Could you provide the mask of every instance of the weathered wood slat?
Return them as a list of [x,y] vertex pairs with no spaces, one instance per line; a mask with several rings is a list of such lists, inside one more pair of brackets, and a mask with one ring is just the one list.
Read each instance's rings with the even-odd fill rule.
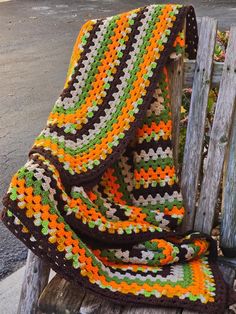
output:
[[[189,88],[193,86],[194,75],[196,66],[196,61],[194,60],[184,60],[184,88]],[[212,76],[211,83],[211,87],[219,87],[220,81],[222,75],[223,67],[224,62],[215,62],[214,60],[213,65]]]
[[117,314],[121,314],[122,312],[123,307],[121,305],[115,304],[106,300],[101,297],[99,297],[89,293],[86,293],[81,305],[79,308],[77,313],[84,314],[103,314],[108,313]]
[[[228,259],[224,257],[219,257],[218,260],[219,267],[224,279],[229,286],[232,287],[234,286],[234,282],[236,275],[236,260],[230,259]],[[225,314],[229,314],[233,312],[229,310],[231,309],[226,309],[224,313]]]
[[209,151],[206,162],[206,168],[203,180],[198,208],[196,214],[194,228],[201,231],[206,233],[210,233],[213,225],[214,214],[218,193],[227,144],[229,141],[229,132],[232,120],[236,94],[236,53],[235,55],[236,47],[236,27],[232,27],[230,31],[230,35],[225,61],[216,108],[214,117],[209,146]]
[[85,296],[85,291],[81,287],[81,289],[76,285],[64,279],[57,274],[49,283],[42,293],[39,299],[39,309],[44,313],[55,313],[60,314],[69,313],[73,314],[78,313],[78,309],[79,309]]
[[[181,314],[202,314],[202,313],[191,311],[183,310]],[[228,310],[225,310],[224,314],[230,314]]]
[[83,314],[95,314],[112,313],[117,314],[121,313],[123,307],[108,301],[100,297],[85,291],[83,288],[75,284],[64,279],[60,275],[55,275],[44,290],[39,299],[39,309],[44,313],[49,314],[53,313],[62,314],[67,313],[74,314],[78,313]]
[[230,258],[223,256],[218,256],[218,260],[220,264],[224,264],[230,266],[230,267],[235,269],[236,271],[236,258]]
[[129,307],[127,306],[122,312],[122,314],[175,314],[180,314],[181,312],[181,310],[179,309],[163,308],[151,307]]
[[55,275],[44,290],[39,299],[39,308],[41,312],[48,314],[54,313],[61,314],[67,313],[70,314],[74,314],[78,313],[83,314],[103,314],[105,313],[122,314],[180,314],[181,310],[179,309],[162,308],[152,307],[145,307],[125,306],[116,304],[100,297],[85,291],[81,286],[81,288],[74,284],[64,279],[60,275]]
[[234,248],[236,251],[236,110],[235,110],[232,124],[228,150],[227,152],[227,156],[225,160],[225,166],[223,190],[222,207],[223,219],[222,217],[221,230],[220,245],[222,249],[224,254],[227,255],[228,253],[228,249]]
[[221,271],[221,273],[222,273],[225,280],[232,288],[234,281],[236,272],[235,268],[233,268],[227,265],[223,264],[219,267]]
[[40,259],[29,250],[28,254],[25,272],[21,293],[17,314],[28,314],[37,313],[37,305],[38,299],[43,290],[47,284],[50,270],[46,263]]
[[176,61],[175,59],[168,67],[170,96],[172,114],[173,128],[172,134],[173,142],[173,153],[175,165],[177,170],[178,170],[178,159],[179,143],[180,121],[180,114],[181,110],[180,110],[182,102],[182,97],[183,75],[183,59],[182,57],[178,57]]
[[211,78],[213,57],[217,27],[217,20],[210,18],[203,18],[202,21],[199,38],[199,46],[197,56],[191,101],[185,147],[184,152],[184,159],[181,180],[182,190],[186,208],[185,217],[182,226],[182,231],[190,230],[193,228],[195,213],[196,197],[198,184],[199,172],[201,163],[205,124],[206,114],[208,99],[210,88],[210,82]]
[[222,273],[225,281],[227,282],[229,286],[233,287],[234,282],[236,275],[236,258],[228,258],[223,256],[219,256],[218,258],[218,262]]

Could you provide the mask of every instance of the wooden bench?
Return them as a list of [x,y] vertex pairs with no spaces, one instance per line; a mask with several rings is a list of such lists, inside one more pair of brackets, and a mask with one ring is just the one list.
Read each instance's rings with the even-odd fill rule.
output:
[[[169,65],[171,95],[172,101],[174,151],[176,165],[178,168],[178,160],[180,109],[182,101],[182,87],[192,87],[192,93],[181,177],[181,182],[186,210],[186,214],[182,227],[182,231],[193,229],[210,234],[212,230],[216,206],[219,196],[219,188],[222,187],[222,212],[220,245],[225,255],[219,258],[219,262],[226,281],[232,286],[235,277],[236,259],[231,257],[235,255],[236,242],[236,115],[234,111],[236,94],[236,27],[230,28],[230,37],[224,64],[213,61],[214,50],[217,28],[217,21],[211,18],[203,18],[201,22],[198,53],[196,61],[186,61],[181,58],[175,59]],[[102,313],[106,314],[113,313],[131,314],[160,313],[190,313],[189,311],[178,309],[151,308],[116,305],[84,291],[82,287],[76,286],[57,275],[48,283],[49,270],[48,266],[29,251],[19,307],[18,314],[47,313]],[[210,138],[208,153],[205,163],[203,180],[200,186],[199,181],[208,100],[210,88],[219,86],[219,91]]]

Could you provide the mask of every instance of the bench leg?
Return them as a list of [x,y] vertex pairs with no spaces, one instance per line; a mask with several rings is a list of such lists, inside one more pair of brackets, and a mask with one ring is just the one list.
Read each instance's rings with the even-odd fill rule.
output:
[[47,264],[40,259],[33,253],[29,250],[27,260],[25,272],[23,281],[18,309],[17,314],[37,314],[37,303],[40,295],[46,284],[47,286],[50,269]]

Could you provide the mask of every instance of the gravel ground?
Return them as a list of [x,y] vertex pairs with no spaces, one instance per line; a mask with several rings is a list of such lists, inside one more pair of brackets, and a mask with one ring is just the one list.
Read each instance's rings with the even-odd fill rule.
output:
[[[78,32],[82,24],[88,19],[99,17],[103,17],[155,2],[146,0],[142,1],[113,0],[61,1],[54,0],[44,1],[40,0],[36,1],[6,1],[0,0],[0,96],[0,198],[6,190],[12,175],[25,161],[30,147],[34,138],[44,126],[47,116],[63,85],[71,51]],[[9,274],[21,266],[25,259],[27,251],[25,247],[8,232],[0,222],[0,279]],[[178,1],[184,3],[194,3],[198,17],[205,16],[213,16],[218,19],[220,28],[226,28],[236,22],[236,1]]]

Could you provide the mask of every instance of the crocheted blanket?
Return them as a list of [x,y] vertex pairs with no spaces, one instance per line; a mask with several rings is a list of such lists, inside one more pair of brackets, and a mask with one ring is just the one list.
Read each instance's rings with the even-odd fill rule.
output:
[[3,223],[38,256],[45,259],[56,272],[98,294],[116,302],[188,308],[207,313],[222,313],[227,303],[227,289],[216,264],[216,244],[208,236],[195,232],[182,235],[175,231],[183,219],[184,207],[173,160],[171,136],[172,130],[168,74],[166,65],[172,54],[186,53],[189,58],[195,58],[197,47],[197,26],[193,8],[179,5],[152,5],[108,18],[88,21],[82,28],[75,44],[64,89],[51,111],[45,128],[36,139],[27,162],[13,177],[4,202]]

